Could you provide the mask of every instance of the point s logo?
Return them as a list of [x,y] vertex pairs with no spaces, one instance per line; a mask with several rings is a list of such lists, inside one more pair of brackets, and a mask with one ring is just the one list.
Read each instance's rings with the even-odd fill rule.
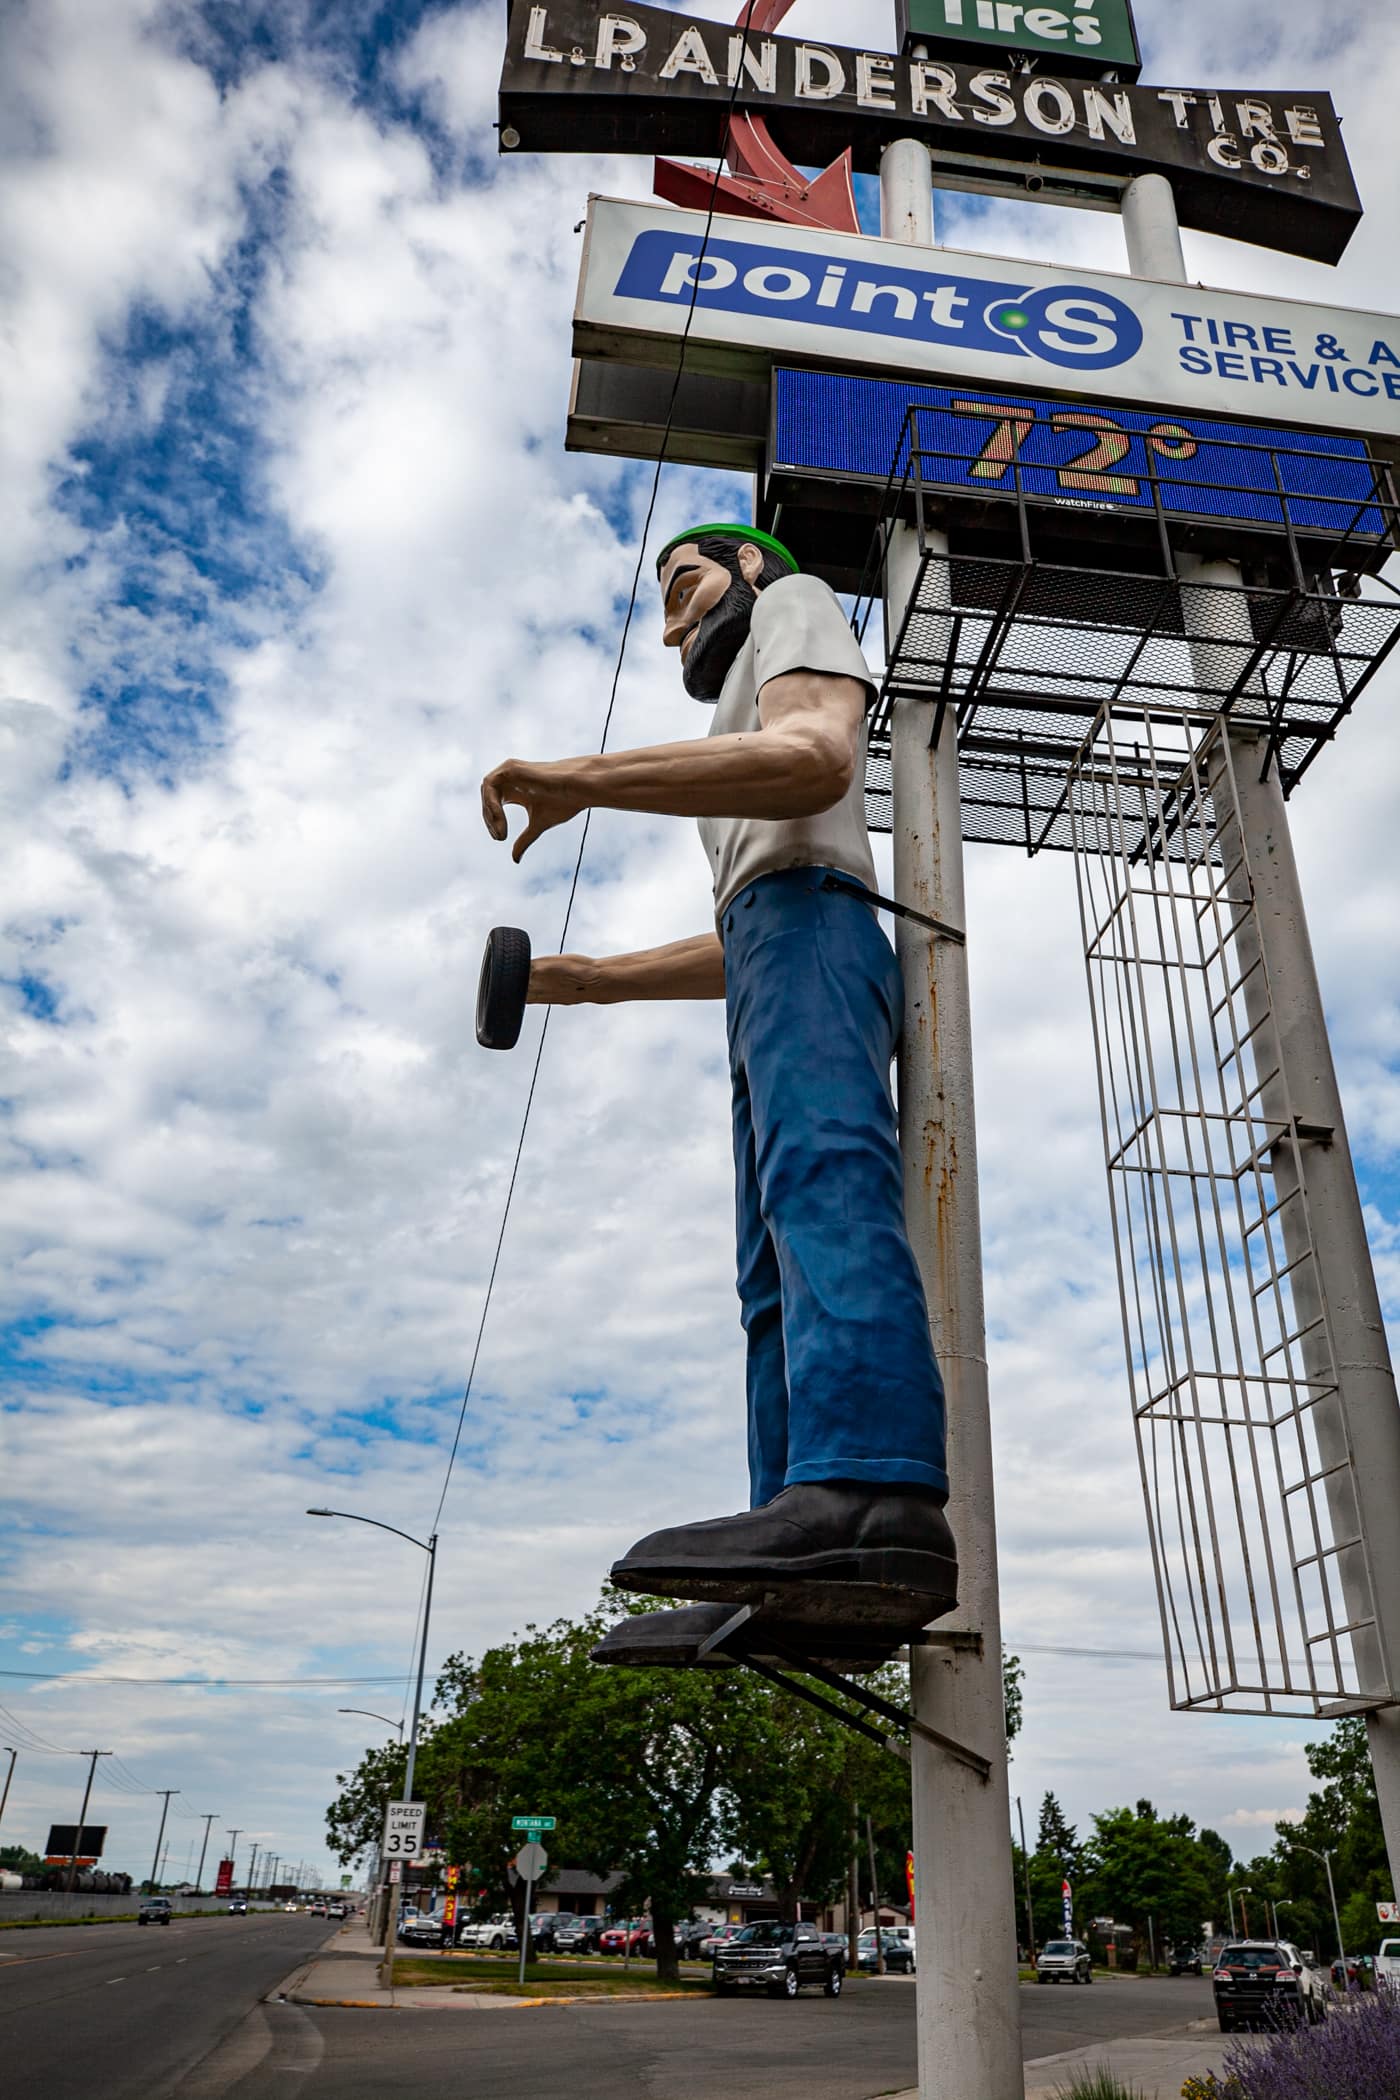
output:
[[701,238],[655,229],[636,235],[615,287],[615,296],[678,309],[713,310],[930,345],[957,346],[1020,359],[1030,358],[1065,370],[1100,371],[1130,362],[1143,344],[1143,326],[1131,308],[1108,291],[1069,284],[1037,289],[939,271],[895,266],[882,257],[871,263],[764,244],[711,239],[701,256]]

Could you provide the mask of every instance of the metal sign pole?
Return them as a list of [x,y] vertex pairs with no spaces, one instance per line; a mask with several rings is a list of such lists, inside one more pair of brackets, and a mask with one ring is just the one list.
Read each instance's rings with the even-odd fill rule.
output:
[[[914,1733],[911,1746],[914,1848],[921,1940],[916,1976],[920,2100],[1021,2100],[1024,2093],[986,1358],[967,963],[964,947],[901,919],[895,936],[907,992],[898,1086],[907,1221],[924,1282],[948,1402],[950,1517],[959,1548],[961,1603],[939,1627],[969,1635],[965,1642],[912,1650],[911,1687],[915,1718],[992,1759],[986,1782]],[[929,748],[933,714],[926,701],[897,700],[892,725],[895,893],[928,915],[961,929],[966,924],[955,712],[947,709],[936,748]],[[919,141],[899,140],[886,149],[881,166],[882,230],[887,237],[934,244],[931,156]],[[900,523],[891,541],[886,578],[887,632],[897,636],[919,574],[920,552],[914,528]],[[946,536],[925,532],[925,545],[946,554]]]
[[[1251,1023],[1269,1023],[1277,1051],[1277,1090],[1301,1125],[1325,1139],[1276,1145],[1272,1162],[1284,1245],[1293,1267],[1292,1289],[1310,1378],[1338,1388],[1336,1399],[1312,1410],[1339,1542],[1359,1534],[1361,1552],[1337,1556],[1350,1619],[1367,1627],[1354,1642],[1362,1689],[1389,1698],[1400,1680],[1400,1409],[1278,771],[1257,728],[1228,724],[1230,789],[1238,810],[1241,904],[1251,904],[1240,938],[1257,950],[1263,970],[1245,970],[1244,1000]],[[1132,272],[1182,283],[1187,281],[1171,184],[1161,177],[1143,177],[1125,195],[1124,226]],[[1400,1709],[1388,1704],[1366,1712],[1368,1738],[1391,1871],[1400,1870]],[[1238,563],[1182,563],[1182,572],[1200,586],[1242,584]],[[1250,635],[1201,632],[1195,650],[1228,649],[1238,658]],[[1212,600],[1217,625],[1225,592],[1183,592],[1192,626],[1192,599]],[[1242,630],[1247,629],[1243,599],[1237,602]],[[1270,1113],[1267,1083],[1261,1106]]]

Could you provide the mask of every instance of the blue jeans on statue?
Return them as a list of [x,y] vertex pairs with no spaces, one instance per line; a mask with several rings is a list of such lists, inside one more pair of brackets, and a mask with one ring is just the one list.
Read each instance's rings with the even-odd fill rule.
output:
[[738,1287],[748,1347],[747,1392],[751,1502],[756,1508],[798,1482],[841,1480],[946,1490],[944,1392],[929,1333],[925,1294],[904,1224],[903,1175],[889,1070],[903,1021],[900,967],[870,905],[822,886],[832,870],[811,868],[769,873],[739,892],[722,916],[736,1167]]

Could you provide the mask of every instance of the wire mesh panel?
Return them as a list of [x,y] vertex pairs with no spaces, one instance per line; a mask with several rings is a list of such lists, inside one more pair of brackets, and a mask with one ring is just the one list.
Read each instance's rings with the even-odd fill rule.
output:
[[1103,710],[1084,742],[1063,803],[1076,857],[1131,1391],[1174,1706],[1221,1711],[1322,1715],[1359,1709],[1391,1696],[1379,1679],[1372,1592],[1307,1201],[1303,1148],[1326,1137],[1298,1125],[1283,1077],[1235,787],[1237,763],[1268,760],[1268,735],[1156,720],[1151,709],[1129,719],[1120,704]]

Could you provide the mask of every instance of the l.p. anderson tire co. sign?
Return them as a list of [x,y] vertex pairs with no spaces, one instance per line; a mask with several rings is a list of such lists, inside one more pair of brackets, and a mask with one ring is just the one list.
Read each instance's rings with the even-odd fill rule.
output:
[[921,59],[764,34],[640,5],[603,10],[592,0],[513,0],[500,94],[501,138],[509,150],[720,154],[730,108],[764,118],[777,145],[798,166],[825,166],[850,146],[857,170],[875,171],[883,144],[898,136],[919,136],[936,150],[1128,175],[1158,171],[1172,179],[1182,224],[1327,262],[1340,258],[1362,214],[1332,100],[1325,94],[1121,85],[933,58]]

